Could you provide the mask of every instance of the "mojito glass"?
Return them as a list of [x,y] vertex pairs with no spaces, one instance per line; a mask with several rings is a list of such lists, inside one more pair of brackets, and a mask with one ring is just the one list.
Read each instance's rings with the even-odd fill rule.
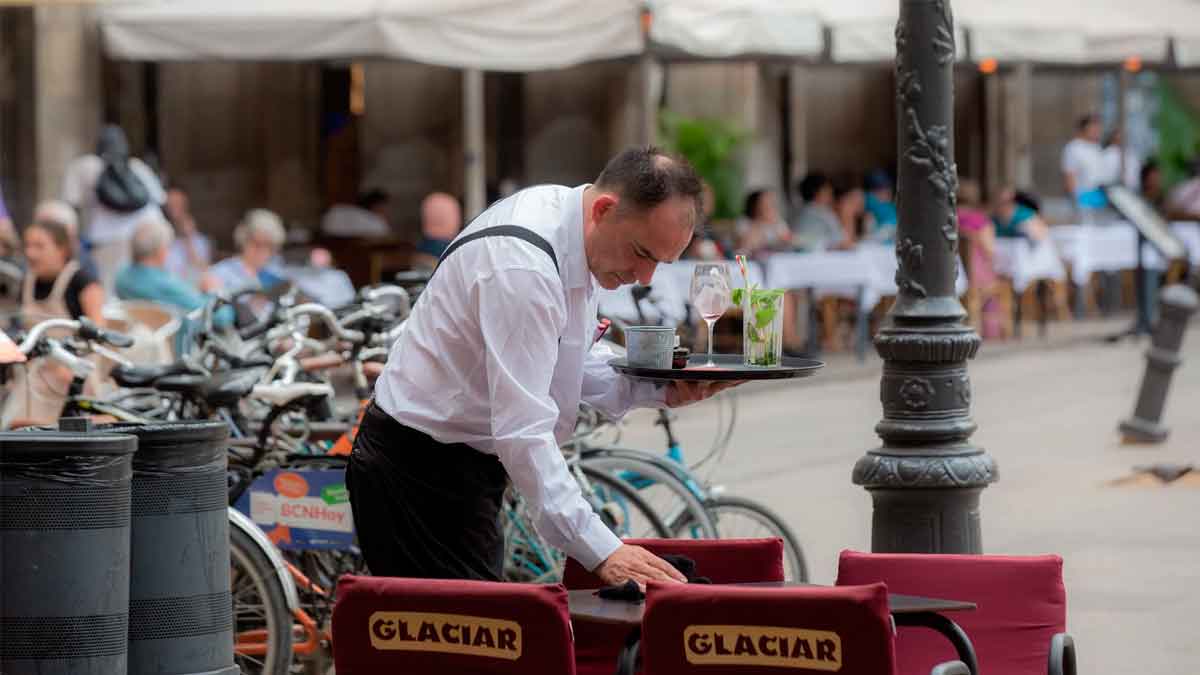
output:
[[761,289],[753,288],[747,293],[743,293],[744,361],[747,366],[777,366],[781,365],[783,321],[783,302],[785,293],[784,289]]

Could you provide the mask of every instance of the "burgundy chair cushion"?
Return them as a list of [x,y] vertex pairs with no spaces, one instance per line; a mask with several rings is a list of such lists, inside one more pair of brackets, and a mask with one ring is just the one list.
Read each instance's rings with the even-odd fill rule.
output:
[[648,588],[641,649],[646,675],[719,674],[724,675],[834,673],[841,675],[889,675],[895,672],[894,654],[886,587],[883,583],[864,586],[764,588],[721,586],[672,585],[652,583]]
[[458,580],[440,580],[345,576],[340,579],[333,617],[333,652],[338,675],[378,675],[401,672],[410,675],[448,675],[452,673],[482,673],[502,675],[525,675],[531,673],[574,673],[574,659],[566,591],[560,584],[551,586]]
[[[967,632],[975,648],[981,672],[1007,675],[1045,675],[1051,636],[1066,630],[1066,594],[1062,578],[1062,558],[1056,555],[1027,557],[983,555],[876,554],[842,551],[839,562],[837,585],[853,585],[883,581],[893,593],[970,601],[977,604],[977,610],[947,614]],[[935,664],[957,658],[954,650],[944,637],[925,628],[905,627],[900,630],[896,643],[899,672],[903,675],[927,675]]]
[[[784,580],[783,545],[781,538],[697,540],[691,539],[627,539],[624,543],[642,546],[658,555],[676,554],[685,556],[696,562],[696,575],[707,577],[715,583],[740,583]],[[579,675],[612,675],[629,631],[622,627],[585,621],[575,621],[576,664]],[[563,583],[569,590],[599,588],[604,583],[572,559],[568,559],[564,570]]]

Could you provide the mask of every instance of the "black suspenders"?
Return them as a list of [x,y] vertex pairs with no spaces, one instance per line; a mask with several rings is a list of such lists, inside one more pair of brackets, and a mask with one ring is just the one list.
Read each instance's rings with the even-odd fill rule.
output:
[[500,225],[485,228],[468,235],[458,238],[449,245],[440,258],[434,272],[439,268],[444,260],[460,247],[468,243],[482,238],[502,236],[513,237],[524,240],[540,249],[548,255],[554,264],[557,273],[561,274],[553,247],[544,238],[531,230],[520,226],[512,225]]

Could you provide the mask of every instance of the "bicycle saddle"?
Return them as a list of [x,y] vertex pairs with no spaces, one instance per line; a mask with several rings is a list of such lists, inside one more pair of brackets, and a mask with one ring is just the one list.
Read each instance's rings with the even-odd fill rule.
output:
[[263,373],[260,368],[219,373],[211,377],[191,374],[172,375],[161,378],[155,382],[154,387],[162,391],[176,392],[193,399],[203,399],[210,407],[234,406],[239,400],[249,395]]
[[143,387],[150,386],[161,378],[174,375],[202,375],[203,373],[182,362],[176,362],[171,364],[146,366],[126,365],[116,365],[111,371],[111,377],[119,385],[123,387]]

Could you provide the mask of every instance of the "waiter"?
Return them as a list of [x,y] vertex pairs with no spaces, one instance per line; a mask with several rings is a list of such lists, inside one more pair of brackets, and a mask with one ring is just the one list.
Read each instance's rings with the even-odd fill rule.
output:
[[598,341],[596,286],[611,290],[635,282],[648,285],[657,265],[676,261],[690,240],[700,213],[701,182],[689,164],[652,147],[629,148],[612,159],[592,185],[531,187],[498,202],[478,216],[447,249],[391,352],[357,435],[346,475],[358,538],[368,569],[377,576],[500,580],[503,567],[504,540],[499,520],[502,496],[510,479],[526,500],[539,535],[609,583],[685,580],[672,566],[641,547],[623,544],[590,508],[565,463],[559,444],[572,435],[581,399],[616,419],[635,407],[679,406],[709,397],[729,385],[677,382],[664,386],[619,377],[606,363],[614,354]]

